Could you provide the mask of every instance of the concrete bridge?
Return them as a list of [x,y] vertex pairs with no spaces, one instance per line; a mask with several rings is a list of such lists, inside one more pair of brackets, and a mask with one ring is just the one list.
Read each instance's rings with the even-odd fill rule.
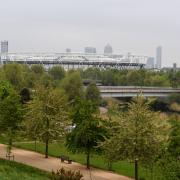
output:
[[145,97],[166,97],[174,93],[180,93],[180,88],[162,87],[150,87],[132,86],[98,86],[99,89],[102,97],[112,97],[116,98],[121,97],[134,97],[138,95],[138,94],[142,94]]

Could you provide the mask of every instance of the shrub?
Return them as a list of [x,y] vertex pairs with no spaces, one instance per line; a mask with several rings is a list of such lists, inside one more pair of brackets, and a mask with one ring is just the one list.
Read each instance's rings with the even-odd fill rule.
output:
[[51,179],[54,180],[83,180],[82,177],[83,179],[83,175],[79,172],[81,171],[76,171],[66,170],[63,168],[60,169],[56,171],[58,172],[54,172],[53,170]]

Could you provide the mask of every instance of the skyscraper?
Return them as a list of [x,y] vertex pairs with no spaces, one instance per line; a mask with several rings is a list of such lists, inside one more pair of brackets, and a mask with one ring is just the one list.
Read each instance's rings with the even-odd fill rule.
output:
[[8,53],[8,41],[1,41],[1,52],[2,54],[7,53]]
[[153,69],[154,67],[154,57],[150,57],[147,59],[146,68],[149,69]]
[[85,53],[89,53],[92,54],[90,53],[95,54],[96,52],[96,48],[92,47],[85,47]]
[[157,46],[156,53],[156,67],[157,69],[161,69],[162,61],[162,48],[160,45],[158,48]]
[[70,48],[66,48],[66,53],[71,53],[71,49]]
[[107,44],[104,48],[104,54],[107,55],[112,55],[113,51],[112,46],[109,44]]

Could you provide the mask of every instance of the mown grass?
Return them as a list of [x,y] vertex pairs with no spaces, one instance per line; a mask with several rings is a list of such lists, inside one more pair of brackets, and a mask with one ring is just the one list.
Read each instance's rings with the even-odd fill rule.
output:
[[50,174],[44,171],[42,171],[38,169],[25,165],[12,161],[9,161],[0,159],[0,179],[3,180],[50,180]]
[[[86,158],[85,154],[81,153],[78,153],[74,154],[68,151],[65,146],[63,142],[54,142],[49,145],[49,155],[57,157],[60,155],[68,155],[74,161],[84,164],[86,163]],[[133,163],[131,163],[123,161],[119,161],[119,162],[114,163],[112,168],[114,172],[127,176],[132,177],[134,176],[134,167]],[[105,158],[101,155],[93,154],[91,157],[91,165],[98,168],[107,170],[107,165],[105,162]],[[14,144],[16,145],[14,146],[21,148],[30,150],[34,151],[35,150],[34,143],[32,142],[19,142]],[[38,142],[36,151],[42,153],[44,153],[45,147],[46,146],[42,143]],[[139,171],[141,177],[147,177],[146,171],[141,168],[140,169],[140,173]]]

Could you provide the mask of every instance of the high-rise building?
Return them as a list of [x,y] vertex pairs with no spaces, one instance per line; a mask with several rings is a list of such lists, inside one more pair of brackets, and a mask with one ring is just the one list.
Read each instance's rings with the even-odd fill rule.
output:
[[160,45],[158,48],[157,46],[156,53],[156,67],[157,69],[161,69],[162,61],[162,48]]
[[85,47],[85,51],[84,49],[85,53],[89,54],[87,53],[94,54],[96,53],[96,48],[92,47]]
[[2,54],[7,53],[8,53],[8,41],[1,41],[1,52]]
[[176,71],[177,69],[177,63],[173,63],[173,71]]
[[71,53],[71,49],[69,48],[67,48],[66,51],[66,53]]
[[111,55],[113,52],[112,46],[109,44],[107,44],[104,48],[104,54],[107,55]]
[[146,68],[149,69],[153,69],[155,64],[154,65],[155,61],[154,63],[154,57],[150,57],[147,59]]

